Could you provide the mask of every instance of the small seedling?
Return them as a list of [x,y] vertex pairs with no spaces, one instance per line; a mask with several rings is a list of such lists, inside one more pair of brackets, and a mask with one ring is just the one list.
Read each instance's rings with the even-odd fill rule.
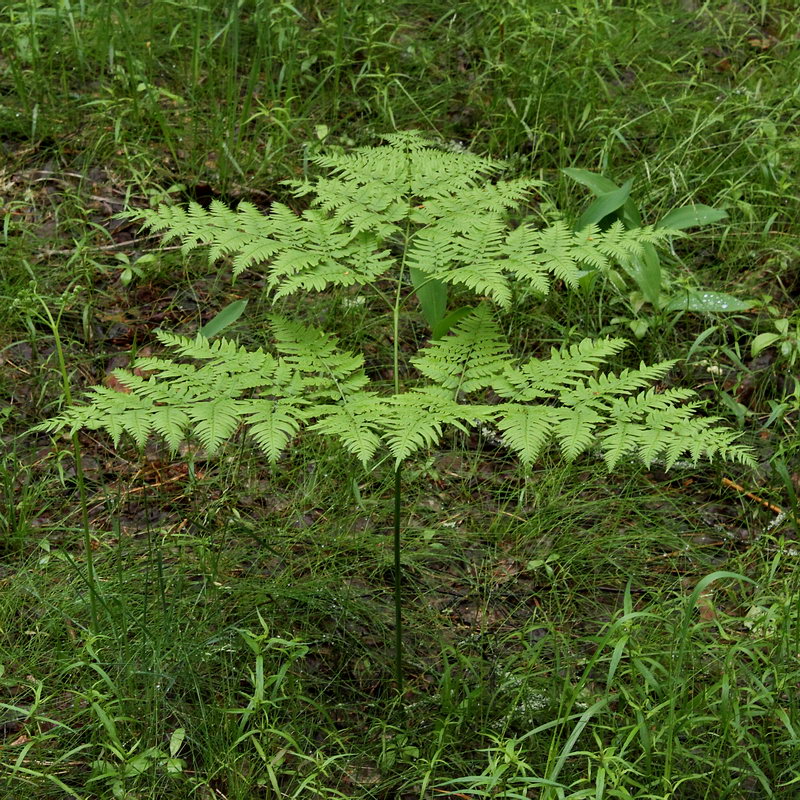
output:
[[776,347],[782,361],[792,370],[800,355],[800,313],[795,313],[789,318],[776,317],[771,321],[776,332],[765,332],[756,336],[751,343],[751,354],[754,358],[761,352],[769,347]]

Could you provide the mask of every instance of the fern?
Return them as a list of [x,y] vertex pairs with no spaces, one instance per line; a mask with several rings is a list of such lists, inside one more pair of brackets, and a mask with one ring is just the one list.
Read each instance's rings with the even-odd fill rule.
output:
[[462,431],[467,432],[466,425],[492,418],[491,407],[458,403],[447,390],[437,386],[427,386],[391,396],[389,412],[382,421],[390,451],[397,465],[420,449],[438,444],[442,434],[442,425],[451,425]]
[[417,369],[435,385],[454,390],[456,395],[460,392],[468,394],[492,385],[509,363],[509,346],[487,306],[481,306],[458,325],[454,332],[442,341],[432,343],[422,351],[422,355],[416,357],[412,360]]
[[596,341],[585,339],[579,344],[561,349],[551,348],[550,357],[546,360],[532,358],[519,367],[508,366],[494,384],[497,393],[502,397],[512,397],[522,400],[531,400],[552,397],[568,388],[577,386],[586,373],[594,371],[611,356],[622,350],[627,343],[622,339],[608,339]]
[[310,407],[345,398],[368,382],[362,370],[363,358],[339,350],[335,338],[317,329],[275,316],[271,322],[275,354],[260,348],[251,351],[225,339],[212,343],[199,335],[195,340],[160,332],[158,339],[182,357],[201,362],[202,367],[158,358],[143,358],[136,361],[136,369],[152,373],[149,379],[123,369],[113,373],[126,392],[96,386],[90,393],[88,406],[67,409],[60,417],[42,424],[41,430],[106,429],[117,446],[122,435],[127,433],[142,447],[151,433],[160,433],[174,452],[187,435],[194,435],[210,454],[244,424],[271,462],[276,460],[302,425],[314,416]]
[[[160,331],[157,340],[174,355],[138,359],[135,370],[114,372],[124,391],[95,386],[83,406],[70,407],[39,430],[106,430],[116,447],[126,434],[140,447],[158,434],[174,452],[186,437],[194,437],[212,454],[239,431],[245,431],[273,464],[303,430],[331,437],[366,467],[383,452],[395,462],[394,533],[397,685],[402,695],[400,564],[400,496],[402,463],[420,451],[439,444],[447,426],[465,432],[478,423],[497,425],[507,446],[528,466],[553,443],[570,462],[596,447],[610,471],[632,455],[647,464],[660,457],[669,468],[686,453],[692,461],[713,456],[752,465],[750,450],[736,442],[739,435],[696,413],[699,405],[684,388],[656,392],[651,385],[665,376],[673,362],[607,373],[604,366],[627,344],[621,339],[588,340],[550,352],[549,356],[522,359],[513,353],[491,306],[511,307],[516,286],[546,295],[555,279],[574,289],[588,271],[606,272],[614,262],[626,267],[669,233],[644,227],[626,232],[619,223],[602,232],[595,225],[575,233],[559,222],[543,230],[527,219],[510,226],[507,213],[525,203],[536,181],[499,179],[503,164],[470,153],[448,151],[417,131],[387,134],[384,146],[316,156],[314,162],[327,176],[290,184],[296,198],[311,198],[304,212],[276,202],[267,214],[244,202],[235,211],[216,201],[206,210],[193,202],[185,209],[160,206],[156,211],[132,212],[151,230],[181,241],[184,252],[206,246],[210,261],[229,260],[235,277],[250,268],[264,271],[267,292],[275,300],[301,292],[323,291],[329,287],[374,286],[377,298],[386,300],[392,323],[394,385],[372,384],[360,355],[345,351],[332,334],[277,315],[269,317],[270,344],[250,350],[226,339],[188,338]],[[436,337],[408,360],[413,368],[401,374],[400,326],[404,304],[415,295]],[[446,315],[447,286],[464,288],[487,301]]]
[[[327,176],[290,184],[296,197],[311,199],[302,213],[276,202],[267,214],[244,202],[234,210],[215,200],[207,211],[194,202],[185,209],[165,207],[137,213],[149,229],[180,240],[185,251],[206,246],[211,261],[230,260],[235,276],[250,268],[263,269],[272,298],[340,286],[366,286],[379,281],[395,281],[394,332],[395,342],[410,268],[423,278],[415,283],[443,293],[446,285],[459,285],[490,301],[481,303],[443,337],[429,343],[409,360],[416,371],[400,380],[397,348],[394,390],[370,383],[361,355],[343,351],[332,334],[277,315],[270,318],[271,344],[250,350],[224,338],[214,342],[157,332],[160,343],[175,355],[138,359],[135,372],[116,371],[124,392],[96,386],[83,407],[70,408],[41,429],[105,429],[116,445],[127,434],[141,447],[151,435],[161,435],[173,451],[186,436],[195,436],[210,453],[244,429],[273,463],[304,428],[335,439],[366,466],[384,448],[398,463],[439,442],[447,426],[462,430],[479,421],[497,424],[507,444],[524,463],[533,463],[552,442],[569,461],[597,446],[610,470],[631,454],[648,463],[662,457],[669,466],[686,453],[694,461],[707,454],[750,464],[748,449],[734,443],[737,435],[698,415],[686,389],[657,393],[651,388],[673,365],[668,362],[610,373],[602,369],[626,345],[622,339],[588,340],[550,352],[548,357],[520,359],[512,352],[490,304],[508,308],[517,284],[546,295],[554,279],[574,287],[587,270],[606,271],[614,261],[623,265],[667,234],[648,228],[626,231],[619,223],[602,232],[595,225],[575,233],[559,222],[543,230],[526,219],[511,227],[506,214],[526,201],[536,181],[498,179],[503,164],[469,153],[448,151],[420,133],[411,131],[387,135],[385,145],[317,156],[314,160]],[[485,405],[487,389],[502,400],[497,405]]]
[[446,284],[462,286],[505,307],[511,303],[511,281],[522,282],[544,295],[549,289],[551,275],[575,288],[584,268],[606,269],[610,259],[623,262],[641,251],[642,244],[662,241],[668,234],[648,228],[626,232],[619,224],[604,232],[594,227],[575,234],[561,222],[541,231],[527,220],[511,230],[505,214],[523,203],[539,182],[521,179],[486,181],[501,171],[503,164],[469,153],[444,151],[422,134],[412,131],[386,136],[387,146],[363,148],[354,152],[316,156],[315,163],[330,172],[329,176],[306,182],[288,182],[297,198],[311,197],[311,207],[299,215],[284,204],[274,203],[268,215],[243,202],[234,212],[215,200],[207,211],[194,203],[184,210],[164,206],[138,213],[147,228],[181,240],[185,251],[207,245],[210,260],[231,258],[234,276],[250,268],[263,268],[275,299],[298,292],[321,291],[330,286],[363,286],[399,271],[403,262]]
[[344,399],[339,405],[318,406],[315,410],[318,420],[311,428],[338,438],[347,450],[358,457],[362,463],[366,466],[381,443],[380,430],[387,416],[387,405],[385,400],[375,392],[364,392]]

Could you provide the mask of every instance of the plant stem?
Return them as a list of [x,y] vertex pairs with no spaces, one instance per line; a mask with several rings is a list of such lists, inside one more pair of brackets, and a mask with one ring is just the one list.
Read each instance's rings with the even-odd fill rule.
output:
[[395,612],[395,675],[398,695],[403,696],[402,636],[401,570],[401,550],[400,527],[401,501],[401,468],[398,464],[395,469],[394,496],[394,590]]
[[[397,694],[401,698],[404,690],[402,657],[403,653],[402,636],[401,560],[401,465],[398,461],[395,466],[393,527],[394,573],[395,635],[395,674]],[[395,396],[400,395],[399,348],[400,309],[402,302],[402,287],[410,234],[408,219],[406,223],[405,240],[397,283],[393,313],[393,372]]]
[[87,582],[89,589],[90,629],[93,634],[98,633],[97,596],[91,536],[88,515],[88,501],[82,463],[82,455],[77,432],[71,436],[75,460],[76,478],[78,487],[81,510],[81,524],[83,533],[84,547],[86,562]]

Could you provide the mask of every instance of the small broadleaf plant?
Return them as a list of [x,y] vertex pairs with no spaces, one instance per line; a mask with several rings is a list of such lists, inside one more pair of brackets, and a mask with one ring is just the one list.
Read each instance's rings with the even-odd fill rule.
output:
[[[476,424],[493,425],[524,464],[533,464],[550,442],[556,442],[565,458],[572,461],[591,448],[598,449],[610,471],[631,455],[648,464],[659,458],[669,467],[686,454],[693,461],[709,455],[751,465],[752,457],[735,432],[720,426],[717,419],[699,416],[690,390],[675,387],[659,392],[652,386],[667,374],[674,362],[666,361],[613,374],[601,368],[627,344],[621,339],[585,340],[537,359],[515,355],[503,333],[499,313],[512,305],[516,287],[546,294],[554,279],[576,288],[584,267],[602,269],[635,256],[670,233],[646,226],[628,231],[618,222],[602,232],[595,224],[575,233],[560,221],[543,230],[528,220],[511,226],[507,216],[527,198],[536,184],[527,180],[498,180],[502,163],[441,146],[417,131],[387,134],[384,145],[314,158],[328,176],[292,184],[296,197],[312,199],[303,213],[276,202],[267,215],[244,201],[234,210],[215,200],[207,211],[196,204],[135,212],[149,229],[182,241],[185,252],[206,245],[211,260],[231,259],[235,275],[252,268],[263,272],[272,298],[358,285],[385,301],[393,332],[394,378],[391,387],[368,377],[362,355],[342,351],[334,334],[275,314],[269,318],[270,345],[250,350],[229,339],[189,338],[165,332],[155,334],[173,356],[136,358],[135,371],[117,370],[115,376],[126,392],[100,386],[91,389],[86,405],[72,407],[40,427],[45,430],[105,429],[116,444],[128,433],[140,446],[157,433],[173,451],[190,434],[211,454],[243,427],[273,464],[303,429],[334,437],[366,466],[383,451],[394,459],[398,490],[400,464],[424,448],[436,446],[448,425],[465,431]],[[427,321],[441,333],[420,348],[401,375],[399,329],[405,305],[433,297],[437,312]],[[442,327],[446,289],[452,285],[475,293],[476,307],[448,314],[452,327]]]

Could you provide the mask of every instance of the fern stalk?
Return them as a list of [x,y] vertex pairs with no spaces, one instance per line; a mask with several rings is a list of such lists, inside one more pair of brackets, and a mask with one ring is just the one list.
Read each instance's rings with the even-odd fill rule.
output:
[[[401,555],[402,463],[397,460],[394,471],[393,522],[393,564],[395,631],[394,654],[396,691],[401,698],[404,691],[402,604],[401,584],[402,574]],[[400,362],[399,358],[400,338],[400,311],[402,300],[403,277],[406,270],[406,258],[410,236],[410,223],[407,217],[404,233],[403,253],[400,265],[399,277],[397,281],[394,306],[392,310],[393,328],[393,375],[395,396],[400,396]],[[412,201],[408,198],[409,209]]]
[[394,471],[393,545],[394,557],[394,567],[393,571],[394,585],[395,627],[395,650],[394,654],[396,687],[398,695],[402,696],[404,692],[402,608],[401,583],[401,497],[401,469],[398,465]]

